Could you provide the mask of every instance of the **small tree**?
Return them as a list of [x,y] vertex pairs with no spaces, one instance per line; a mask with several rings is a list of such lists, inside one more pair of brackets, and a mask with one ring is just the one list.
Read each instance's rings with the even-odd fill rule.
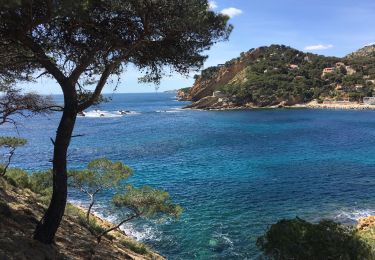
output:
[[127,166],[120,162],[113,162],[109,160],[104,158],[100,158],[92,161],[89,163],[87,169],[82,170],[70,171],[71,182],[72,186],[77,188],[84,193],[90,197],[90,203],[87,212],[86,216],[87,222],[89,222],[90,214],[92,208],[95,202],[95,198],[97,194],[106,189],[114,188],[118,187],[120,183],[128,178],[132,175],[132,170]]
[[136,188],[131,185],[128,185],[124,193],[117,194],[114,196],[112,201],[115,206],[120,209],[127,209],[129,212],[125,219],[121,221],[116,225],[106,230],[97,236],[98,242],[100,242],[102,236],[118,228],[125,223],[137,218],[143,217],[148,219],[155,218],[159,218],[163,216],[167,216],[177,218],[181,215],[182,209],[180,206],[173,203],[168,192],[152,188],[153,187],[145,186],[140,188]]
[[21,146],[23,146],[27,143],[26,139],[19,138],[13,137],[0,137],[0,146],[1,148],[5,148],[8,152],[7,153],[8,155],[5,163],[1,170],[1,176],[4,176],[11,162],[11,160],[14,154],[16,149]]

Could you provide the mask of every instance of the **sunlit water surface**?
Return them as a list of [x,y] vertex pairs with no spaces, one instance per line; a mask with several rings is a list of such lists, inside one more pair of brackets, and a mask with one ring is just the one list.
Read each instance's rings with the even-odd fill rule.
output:
[[[281,218],[302,217],[312,221],[328,217],[350,224],[358,217],[375,213],[375,111],[291,110],[217,111],[202,111],[180,110],[186,103],[176,101],[173,94],[112,94],[112,101],[90,111],[90,117],[78,118],[75,134],[84,136],[74,138],[70,146],[69,168],[82,168],[92,159],[104,156],[113,160],[120,160],[134,168],[136,174],[128,181],[136,185],[149,185],[167,190],[175,201],[185,209],[180,221],[167,221],[163,223],[140,221],[123,226],[127,233],[147,243],[170,259],[255,259],[259,253],[255,247],[256,238],[263,233],[270,224]],[[18,128],[21,136],[30,140],[26,147],[18,150],[13,165],[25,168],[31,171],[51,168],[52,145],[49,137],[54,137],[60,114],[56,114],[24,120]],[[107,202],[112,192],[101,194],[95,210],[103,216],[115,221],[120,213],[113,210]],[[84,196],[77,192],[70,191],[70,200],[83,205],[87,203]],[[13,129],[9,126],[0,128],[0,134],[8,134]],[[131,115],[119,116],[117,110],[131,110]]]

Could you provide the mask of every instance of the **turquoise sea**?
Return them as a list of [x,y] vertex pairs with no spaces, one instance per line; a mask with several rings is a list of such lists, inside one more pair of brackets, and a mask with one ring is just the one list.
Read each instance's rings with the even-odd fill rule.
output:
[[[121,160],[135,169],[135,176],[128,180],[136,185],[149,185],[165,189],[185,210],[180,220],[156,223],[143,220],[124,226],[124,230],[130,235],[147,243],[170,259],[255,259],[260,256],[255,245],[256,238],[264,232],[268,226],[281,218],[291,218],[298,216],[313,221],[323,218],[330,218],[347,223],[353,223],[357,217],[375,213],[375,111],[358,111],[291,109],[232,111],[204,111],[180,110],[187,103],[175,101],[174,94],[155,93],[151,94],[111,94],[113,100],[98,107],[105,116],[101,117],[91,110],[90,117],[78,118],[74,135],[84,135],[73,139],[69,154],[69,168],[82,168],[92,159],[105,156],[113,160]],[[28,146],[17,151],[13,164],[31,171],[51,168],[52,145],[49,138],[54,136],[60,115],[56,113],[46,116],[40,116],[21,121],[18,130],[22,137],[29,139]],[[102,194],[94,211],[114,221],[122,214],[110,207],[107,201],[111,193]],[[75,191],[70,191],[69,197],[71,201],[85,205],[87,199]],[[10,126],[0,128],[0,134],[16,133]],[[131,110],[132,114],[120,117],[115,113],[119,110]]]

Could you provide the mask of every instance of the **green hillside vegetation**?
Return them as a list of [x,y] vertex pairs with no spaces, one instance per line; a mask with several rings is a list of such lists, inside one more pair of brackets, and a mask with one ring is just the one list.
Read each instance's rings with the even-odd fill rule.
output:
[[[324,99],[359,101],[364,97],[373,95],[374,84],[371,80],[375,79],[375,56],[370,52],[361,52],[362,55],[351,54],[344,58],[330,57],[303,52],[283,45],[272,45],[268,47],[263,47],[255,49],[261,53],[255,58],[250,58],[246,60],[245,68],[238,73],[236,73],[228,83],[223,85],[216,85],[215,90],[220,91],[229,97],[231,97],[231,101],[239,105],[249,103],[253,103],[257,106],[265,106],[276,105],[283,101],[293,104],[298,103],[305,103],[316,99],[321,102]],[[248,53],[242,53],[240,57],[232,60],[222,65],[208,68],[202,71],[201,75],[194,77],[198,80],[205,82],[212,80],[220,76],[224,69],[228,68],[242,59],[246,59],[246,55],[254,51],[252,48]],[[332,68],[331,73],[323,73],[324,68]]]

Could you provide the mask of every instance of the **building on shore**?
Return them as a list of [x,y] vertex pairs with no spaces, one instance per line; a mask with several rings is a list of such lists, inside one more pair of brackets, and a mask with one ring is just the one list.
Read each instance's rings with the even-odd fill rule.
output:
[[329,68],[324,68],[322,73],[322,77],[324,77],[324,76],[333,72],[335,68],[333,67],[327,67]]

